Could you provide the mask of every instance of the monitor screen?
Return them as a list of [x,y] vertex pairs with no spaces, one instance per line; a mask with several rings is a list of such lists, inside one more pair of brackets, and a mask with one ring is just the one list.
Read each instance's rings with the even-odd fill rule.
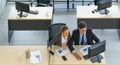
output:
[[99,11],[107,8],[111,7],[112,3],[112,0],[100,0],[98,4],[98,9]]
[[106,44],[106,40],[103,41],[92,46],[88,48],[88,54],[89,58],[90,58],[99,54],[105,51]]
[[15,2],[16,10],[20,11],[29,12],[29,5],[27,4],[16,1]]
[[50,3],[50,0],[37,0],[38,5],[39,3],[48,4]]

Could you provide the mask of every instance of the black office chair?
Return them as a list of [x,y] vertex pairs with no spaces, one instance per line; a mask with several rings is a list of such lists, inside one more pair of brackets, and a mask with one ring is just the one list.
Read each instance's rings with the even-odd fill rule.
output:
[[95,0],[93,1],[91,1],[88,5],[88,6],[92,4],[94,2],[94,5],[97,5],[100,0]]
[[52,6],[52,4],[50,4],[50,0],[37,0],[37,4],[36,7],[43,7]]
[[62,26],[67,25],[64,23],[56,23],[49,26],[49,37],[48,42],[51,41],[51,40],[54,36],[60,32],[61,25]]

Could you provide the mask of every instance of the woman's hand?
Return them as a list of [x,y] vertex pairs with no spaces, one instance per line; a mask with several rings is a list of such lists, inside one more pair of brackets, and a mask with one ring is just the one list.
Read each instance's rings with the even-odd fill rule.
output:
[[67,46],[67,43],[63,43],[62,46],[65,50]]

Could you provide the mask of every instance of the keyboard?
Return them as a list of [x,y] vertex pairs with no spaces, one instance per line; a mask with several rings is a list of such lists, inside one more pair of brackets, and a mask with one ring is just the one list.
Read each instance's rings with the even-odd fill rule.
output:
[[39,12],[37,10],[33,11],[34,10],[30,10],[30,13],[33,14],[38,14]]
[[89,59],[88,53],[87,55],[84,55],[83,58],[85,59]]

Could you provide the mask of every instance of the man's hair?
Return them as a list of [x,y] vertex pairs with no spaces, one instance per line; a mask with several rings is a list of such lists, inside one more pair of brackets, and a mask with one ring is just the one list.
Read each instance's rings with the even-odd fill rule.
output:
[[64,26],[61,26],[60,31],[63,32],[66,30],[68,30],[68,28],[65,24]]
[[87,27],[87,24],[83,21],[81,21],[78,26],[79,30],[80,29]]

